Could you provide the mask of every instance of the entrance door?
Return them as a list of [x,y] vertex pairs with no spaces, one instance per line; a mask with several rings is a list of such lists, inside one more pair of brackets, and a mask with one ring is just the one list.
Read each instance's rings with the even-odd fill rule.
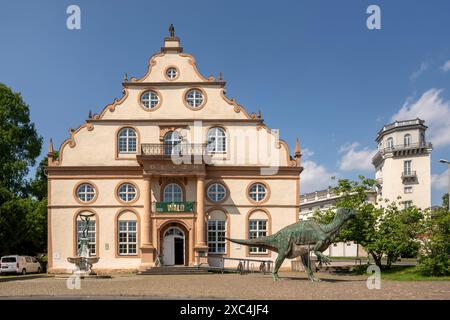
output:
[[162,252],[163,256],[162,259],[163,265],[184,265],[185,241],[185,237],[183,231],[176,227],[172,227],[165,232],[164,236]]
[[184,265],[184,239],[180,238],[175,238],[174,244],[175,260],[175,265]]

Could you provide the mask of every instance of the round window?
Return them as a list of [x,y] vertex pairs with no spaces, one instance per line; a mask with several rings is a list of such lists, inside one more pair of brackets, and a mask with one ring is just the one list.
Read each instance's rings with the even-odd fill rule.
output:
[[207,190],[207,195],[210,200],[215,202],[219,202],[223,200],[225,198],[226,194],[226,190],[224,186],[222,184],[218,183],[214,183],[210,185]]
[[256,202],[260,202],[266,198],[267,193],[266,188],[263,184],[259,183],[255,183],[254,185],[253,183],[249,189],[249,196],[252,200]]
[[178,72],[176,68],[172,67],[171,67],[166,70],[166,75],[169,80],[173,80],[177,78],[178,76]]
[[152,109],[157,108],[160,102],[160,99],[158,95],[155,91],[148,91],[144,93],[143,93],[141,97],[141,103],[144,108],[148,109]]
[[185,98],[186,102],[190,107],[194,108],[198,108],[202,106],[204,102],[204,96],[202,92],[200,90],[196,89],[193,89],[188,91]]
[[91,184],[84,183],[80,185],[79,185],[76,191],[77,198],[81,201],[84,202],[89,202],[93,200],[95,198],[96,192],[94,188]]
[[121,200],[125,202],[129,202],[135,199],[136,195],[136,191],[135,187],[132,184],[126,183],[120,186],[118,190],[118,195]]

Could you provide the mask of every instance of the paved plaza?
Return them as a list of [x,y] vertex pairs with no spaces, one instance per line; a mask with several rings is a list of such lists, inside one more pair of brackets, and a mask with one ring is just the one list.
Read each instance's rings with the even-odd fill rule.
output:
[[67,289],[66,280],[50,277],[43,277],[0,282],[0,299],[5,299],[17,297],[24,298],[97,298],[106,299],[110,298],[119,299],[135,298],[140,299],[296,299],[305,300],[316,299],[450,299],[450,281],[395,281],[381,280],[381,289],[367,289],[366,282],[367,276],[341,275],[318,273],[323,282],[311,284],[303,273],[295,272],[281,272],[282,281],[273,283],[270,275],[254,274],[243,275],[233,274],[177,275],[163,275],[153,276],[131,275],[115,276],[111,279],[97,279],[81,280],[81,289]]

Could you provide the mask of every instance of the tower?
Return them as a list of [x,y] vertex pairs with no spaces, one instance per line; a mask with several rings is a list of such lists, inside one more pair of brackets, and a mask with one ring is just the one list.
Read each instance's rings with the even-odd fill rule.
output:
[[425,133],[427,128],[424,124],[425,120],[417,119],[402,121],[396,121],[386,125],[378,132],[376,140],[378,144],[378,150],[372,160],[375,170],[375,176],[377,187],[379,202],[383,207],[385,199],[398,202],[404,208],[414,205],[423,209],[431,207],[431,183],[430,160],[432,148],[432,143],[426,142]]

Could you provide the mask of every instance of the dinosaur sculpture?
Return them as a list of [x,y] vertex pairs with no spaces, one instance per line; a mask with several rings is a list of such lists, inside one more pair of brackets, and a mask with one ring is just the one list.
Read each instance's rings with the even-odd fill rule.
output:
[[331,260],[321,252],[326,250],[339,233],[341,229],[349,219],[356,217],[356,212],[350,209],[338,208],[333,221],[329,224],[321,224],[314,220],[299,221],[284,228],[272,235],[248,240],[232,239],[226,238],[232,242],[244,245],[263,248],[277,252],[278,254],[272,274],[274,282],[279,280],[278,271],[286,257],[290,259],[300,256],[309,280],[315,282],[321,280],[317,279],[311,269],[309,252],[312,251],[317,257],[320,264],[330,264]]

